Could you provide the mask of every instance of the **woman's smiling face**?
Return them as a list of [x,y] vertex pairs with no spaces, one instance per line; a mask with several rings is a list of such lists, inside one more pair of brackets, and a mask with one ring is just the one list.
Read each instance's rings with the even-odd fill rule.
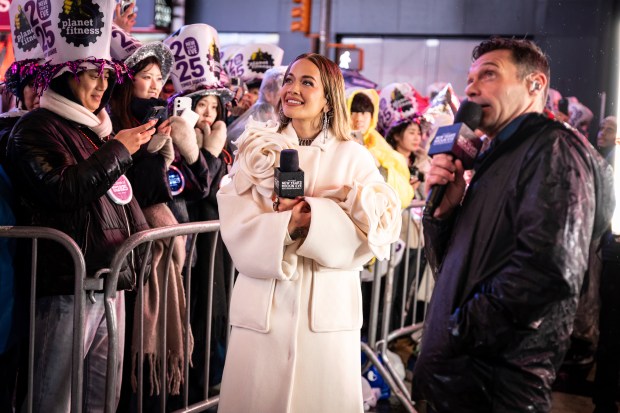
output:
[[312,121],[320,124],[320,120],[327,104],[327,100],[324,91],[324,86],[321,80],[319,68],[307,59],[301,59],[292,64],[289,72],[285,78],[280,93],[282,109],[285,116],[294,120],[307,121]]

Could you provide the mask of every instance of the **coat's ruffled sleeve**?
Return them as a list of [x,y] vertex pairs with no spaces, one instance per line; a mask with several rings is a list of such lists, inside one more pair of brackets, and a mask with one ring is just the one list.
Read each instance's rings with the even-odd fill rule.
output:
[[291,215],[290,211],[277,213],[273,211],[271,197],[273,190],[273,170],[278,161],[281,150],[293,147],[292,143],[284,136],[276,132],[277,124],[257,122],[250,119],[244,133],[236,142],[238,148],[229,183],[222,186],[217,195],[222,237],[239,272],[249,277],[266,279],[271,278],[283,280],[295,277],[298,256],[294,254],[299,242],[292,243],[287,231]]
[[[401,227],[401,214],[400,201],[395,191],[384,182],[374,165],[368,152],[363,153],[369,158],[362,170],[355,174],[361,180],[335,190],[325,191],[315,198],[305,197],[312,210],[312,219],[308,236],[298,250],[299,254],[316,260],[319,264],[332,268],[349,268],[361,266],[374,256],[380,259],[388,259],[390,251],[390,245],[398,239]],[[338,255],[332,252],[338,250]]]
[[394,190],[383,182],[374,182],[363,184],[355,182],[344,201],[339,203],[342,208],[351,218],[355,225],[366,234],[369,247],[375,256],[381,260],[389,258],[390,245],[399,238],[402,223],[400,201]]

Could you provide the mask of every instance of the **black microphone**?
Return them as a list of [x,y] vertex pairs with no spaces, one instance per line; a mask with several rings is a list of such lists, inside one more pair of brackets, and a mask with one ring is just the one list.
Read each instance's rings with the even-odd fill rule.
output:
[[279,197],[292,199],[304,195],[304,172],[299,167],[298,151],[294,149],[283,149],[280,154],[280,167],[275,167],[274,178],[274,190],[277,196]]
[[[479,126],[482,116],[482,107],[475,103],[470,101],[465,101],[461,105],[455,116],[454,125],[440,127],[431,143],[428,154],[431,156],[438,154],[452,154],[455,159],[460,159],[465,169],[472,169],[477,155],[483,142],[472,132]],[[424,213],[432,217],[436,209],[442,201],[446,189],[446,185],[436,185],[431,188],[426,204]]]

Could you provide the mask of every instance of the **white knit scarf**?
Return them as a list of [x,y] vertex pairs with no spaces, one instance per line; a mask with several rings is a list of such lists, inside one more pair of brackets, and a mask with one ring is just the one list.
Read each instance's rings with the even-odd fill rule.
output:
[[50,89],[45,90],[40,99],[40,107],[47,109],[67,119],[86,126],[96,133],[101,138],[109,136],[112,132],[112,124],[108,113],[103,109],[96,115],[85,107],[66,98],[55,92]]

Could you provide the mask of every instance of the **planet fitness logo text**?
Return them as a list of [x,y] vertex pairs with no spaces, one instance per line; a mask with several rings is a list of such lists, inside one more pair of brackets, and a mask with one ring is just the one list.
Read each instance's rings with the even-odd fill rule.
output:
[[408,113],[414,109],[413,103],[410,98],[406,96],[396,87],[391,94],[391,105],[394,110],[398,112],[404,113]]
[[19,49],[26,52],[32,50],[38,45],[38,41],[36,35],[32,29],[28,20],[21,7],[22,6],[18,6],[18,12],[15,18],[14,25],[15,29],[13,33],[15,41],[15,43]]
[[259,49],[257,52],[253,53],[248,61],[248,66],[251,71],[258,73],[265,73],[269,69],[274,66],[274,60],[272,56],[268,52],[264,52]]
[[[21,32],[21,36],[17,35],[14,36],[19,48],[19,43],[25,46],[26,52],[34,47],[31,44],[32,39],[26,24],[34,32],[37,38],[37,44],[41,44],[40,45],[45,57],[49,56],[57,52],[54,47],[56,38],[51,28],[52,24],[50,19],[51,13],[51,5],[50,0],[31,0],[24,3],[23,9],[18,7],[18,13],[15,17],[14,26],[17,33]],[[23,19],[28,20],[28,25]]]
[[92,43],[96,42],[98,37],[102,35],[102,29],[104,25],[103,18],[103,14],[100,10],[99,6],[90,0],[65,0],[59,17],[58,29],[61,29],[61,36],[65,38],[67,42],[79,46],[87,46]]

